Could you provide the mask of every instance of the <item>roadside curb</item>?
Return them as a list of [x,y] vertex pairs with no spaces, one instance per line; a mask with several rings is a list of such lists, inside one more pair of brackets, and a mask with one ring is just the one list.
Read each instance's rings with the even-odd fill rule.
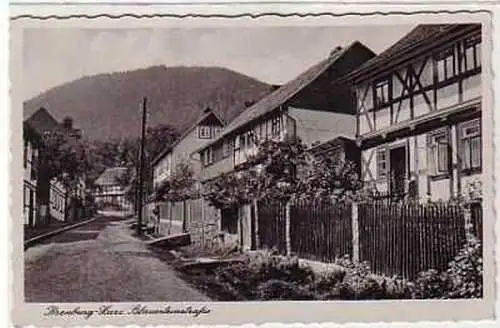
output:
[[58,234],[78,227],[94,221],[98,219],[99,218],[94,218],[84,221],[68,226],[53,231],[46,233],[45,233],[24,241],[24,250],[46,239]]

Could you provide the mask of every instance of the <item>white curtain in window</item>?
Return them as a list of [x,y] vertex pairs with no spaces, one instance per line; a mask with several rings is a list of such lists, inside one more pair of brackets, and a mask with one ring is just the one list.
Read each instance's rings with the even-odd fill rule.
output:
[[476,137],[471,139],[471,164],[472,168],[479,168],[481,165],[481,155],[480,157],[481,149],[481,141],[480,137]]
[[471,157],[470,159],[471,151],[470,139],[465,139],[463,140],[462,141],[462,168],[465,169],[470,169]]
[[435,164],[437,155],[436,146],[435,144],[430,144],[428,148],[428,169],[431,174],[435,174],[437,173],[437,169]]
[[440,141],[438,144],[438,149],[437,147],[438,153],[438,167],[440,172],[447,172],[448,170],[448,145],[445,141]]

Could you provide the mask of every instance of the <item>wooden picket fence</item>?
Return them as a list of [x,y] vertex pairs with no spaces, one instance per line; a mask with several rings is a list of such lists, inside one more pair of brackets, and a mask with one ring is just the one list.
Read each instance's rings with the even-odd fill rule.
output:
[[428,269],[444,270],[449,262],[458,252],[465,242],[465,223],[462,208],[455,204],[447,203],[423,204],[379,201],[371,203],[359,204],[358,208],[360,261],[369,261],[373,272],[388,275],[398,275],[412,279],[418,272]]
[[[319,203],[295,202],[290,204],[289,218],[285,214],[285,205],[259,203],[259,244],[261,248],[277,247],[283,255],[287,251],[300,257],[327,262],[333,261],[338,258],[348,254],[353,260],[369,262],[373,272],[390,276],[397,275],[410,279],[414,278],[418,272],[429,269],[443,270],[463,246],[466,240],[466,226],[464,208],[454,203],[445,202],[425,204],[388,199],[361,203]],[[472,226],[470,232],[482,241],[482,203],[468,204]],[[288,234],[285,227],[289,227]]]
[[284,204],[276,203],[269,203],[261,200],[258,204],[258,243],[260,248],[270,249],[274,249],[282,254],[286,254],[286,216],[285,214],[286,208]]
[[290,235],[291,251],[300,257],[327,262],[331,262],[337,258],[347,255],[352,256],[352,211],[351,204],[347,203],[343,204],[334,204],[327,202],[317,202],[313,203],[302,201],[291,203],[290,218]]

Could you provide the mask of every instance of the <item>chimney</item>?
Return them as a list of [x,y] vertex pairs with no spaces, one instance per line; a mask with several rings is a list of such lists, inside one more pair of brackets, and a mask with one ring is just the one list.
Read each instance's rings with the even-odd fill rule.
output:
[[330,55],[331,57],[335,55],[340,51],[342,50],[342,47],[340,46],[336,46],[330,53]]
[[73,119],[69,117],[65,117],[67,118],[64,118],[63,123],[63,127],[67,130],[72,130],[73,128]]

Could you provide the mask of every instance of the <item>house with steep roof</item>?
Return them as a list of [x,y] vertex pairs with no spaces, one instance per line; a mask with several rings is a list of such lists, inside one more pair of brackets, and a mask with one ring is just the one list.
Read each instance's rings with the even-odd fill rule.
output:
[[156,218],[160,224],[161,229],[171,233],[178,232],[182,232],[183,228],[190,220],[194,216],[200,216],[201,206],[201,202],[198,198],[180,202],[173,202],[165,201],[163,198],[167,188],[169,179],[174,173],[179,164],[185,164],[189,166],[193,173],[195,179],[197,179],[201,169],[200,160],[193,152],[205,143],[209,142],[219,136],[225,124],[224,120],[211,108],[206,108],[194,124],[189,127],[173,144],[168,146],[158,155],[152,160],[153,174],[153,192],[149,197],[149,202],[146,206],[142,216],[147,219],[154,217],[152,208],[157,207],[158,213]]
[[33,227],[37,221],[38,209],[37,203],[38,169],[38,165],[39,153],[42,146],[42,138],[32,126],[25,121],[23,123],[23,167],[24,171],[23,178],[23,207],[24,225],[26,226]]
[[379,192],[394,195],[408,196],[424,200],[445,200],[461,194],[469,183],[481,179],[483,164],[482,133],[481,124],[482,110],[481,73],[482,61],[480,24],[444,24],[440,25],[420,25],[379,55],[346,76],[340,83],[351,85],[356,97],[356,142],[361,149],[362,177],[366,185]]
[[124,180],[133,180],[129,173],[129,169],[125,167],[114,167],[105,169],[101,174],[94,182],[95,189],[93,195],[94,199],[99,209],[111,209],[115,210],[128,211],[132,209],[132,205],[126,196],[127,192],[130,188],[130,185],[126,184]]
[[57,132],[67,137],[67,142],[77,142],[81,137],[81,131],[74,128],[70,118],[66,118],[63,123],[59,123],[45,108],[41,108],[24,120],[23,128],[24,136],[24,166],[25,172],[23,197],[24,201],[25,225],[31,226],[48,223],[49,219],[54,219],[58,221],[63,221],[68,219],[68,213],[67,208],[71,201],[78,201],[83,199],[84,195],[85,185],[82,177],[77,186],[71,195],[65,186],[56,177],[50,180],[41,174],[44,163],[40,160],[44,148],[43,137],[46,133]]
[[[344,48],[338,47],[326,58],[248,108],[226,126],[220,137],[206,144],[196,151],[200,157],[202,168],[199,179],[203,182],[210,180],[222,174],[236,169],[247,161],[248,157],[256,153],[259,143],[265,140],[285,140],[289,138],[300,138],[305,145],[310,146],[326,142],[338,137],[354,139],[356,128],[356,111],[349,89],[340,84],[332,84],[335,80],[353,71],[375,56],[371,50],[359,42],[355,42]],[[204,214],[201,219],[205,222],[216,225],[226,241],[237,242],[242,248],[250,248],[254,239],[252,226],[255,220],[250,209],[242,209],[243,213],[236,213],[229,211],[221,211],[212,207],[204,206]],[[227,213],[231,218],[223,217]]]

